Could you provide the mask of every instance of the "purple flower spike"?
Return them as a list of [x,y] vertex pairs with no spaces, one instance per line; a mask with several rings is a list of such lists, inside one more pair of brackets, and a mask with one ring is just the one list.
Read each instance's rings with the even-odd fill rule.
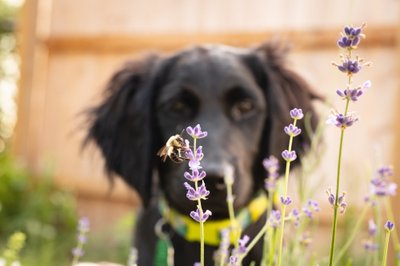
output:
[[388,220],[385,224],[384,226],[386,230],[387,231],[389,232],[393,230],[394,226],[394,223]]
[[281,155],[282,155],[283,159],[284,159],[289,162],[294,161],[297,157],[296,153],[293,149],[293,151],[284,150]]
[[198,124],[193,128],[190,126],[189,125],[186,129],[186,131],[192,138],[197,139],[203,138],[207,136],[208,133],[206,131],[202,131],[201,128],[200,124]]
[[288,196],[289,197],[285,198],[282,196],[280,196],[280,200],[282,204],[286,205],[290,205],[292,203],[292,199]]
[[276,182],[279,176],[279,162],[277,158],[275,156],[271,155],[270,157],[263,160],[263,162],[262,162],[265,169],[268,173],[268,177],[265,181],[265,188],[268,190],[274,190],[276,187]]
[[294,225],[297,227],[300,223],[300,213],[297,209],[293,209],[291,213],[291,217],[293,218]]
[[345,36],[343,36],[338,40],[337,45],[342,48],[346,48],[351,47],[352,43],[352,39],[351,41],[348,37]]
[[341,37],[338,42],[338,46],[345,49],[349,48],[356,49],[359,44],[362,38],[366,37],[364,36],[366,35],[362,34],[362,29],[367,25],[365,24],[364,24],[360,27],[356,27],[348,26],[344,27],[344,29]]
[[296,137],[297,136],[301,133],[301,129],[297,127],[292,124],[288,125],[290,126],[285,126],[284,129],[285,133],[290,136],[292,137]]
[[377,227],[375,223],[371,218],[368,222],[368,232],[370,236],[375,236],[377,231]]
[[336,198],[334,194],[331,192],[331,188],[330,187],[327,191],[326,189],[327,196],[328,194],[328,201],[333,207],[335,204],[335,198]]
[[299,120],[303,118],[304,116],[302,109],[296,108],[295,108],[290,111],[290,115],[292,119]]
[[75,248],[73,248],[72,251],[72,255],[75,257],[79,258],[83,256],[84,254],[84,252],[81,248],[77,247]]
[[375,243],[370,240],[366,240],[368,241],[364,241],[363,245],[365,250],[368,251],[374,251],[378,250],[378,246],[379,248],[378,244]]
[[90,229],[90,221],[87,217],[84,217],[80,218],[78,226],[78,231],[82,233],[85,233],[89,231]]
[[185,172],[184,175],[184,177],[188,180],[193,182],[200,181],[204,179],[206,175],[206,172],[204,171],[199,172],[198,169],[194,169],[191,175],[189,172]]
[[205,222],[212,214],[210,210],[206,210],[201,216],[199,209],[196,209],[196,211],[191,211],[190,214],[191,218],[198,222]]
[[[346,193],[344,192],[342,192],[342,195],[338,197],[337,203],[337,207],[338,207],[341,214],[343,214],[345,211],[347,207],[347,202],[346,204],[345,197]],[[331,189],[327,189],[326,192],[328,196],[328,200],[330,204],[334,207],[335,205],[336,198],[334,194],[331,191]]]
[[238,257],[236,256],[230,256],[229,261],[229,266],[236,266],[240,265],[238,263]]
[[358,73],[361,70],[362,66],[363,65],[360,65],[358,60],[353,60],[347,59],[340,65],[336,65],[340,71],[348,74],[349,75]]
[[263,162],[262,162],[265,169],[267,171],[270,173],[270,172],[274,172],[278,170],[279,166],[279,162],[277,158],[275,156],[271,155],[271,156],[263,160]]
[[380,167],[377,171],[377,172],[382,178],[386,178],[392,176],[393,176],[393,167],[391,166],[384,166]]
[[247,251],[246,244],[249,242],[250,238],[249,236],[245,235],[240,239],[238,241],[239,247],[238,252],[239,254],[243,254]]
[[196,189],[195,189],[185,181],[184,185],[187,190],[187,192],[186,196],[189,200],[196,201],[200,199],[206,200],[208,195],[210,194],[210,191],[207,190],[205,184],[203,180],[202,185],[201,185]]
[[353,113],[348,113],[346,116],[342,114],[334,112],[335,113],[330,114],[326,122],[328,124],[334,125],[337,127],[342,128],[346,128],[351,126],[356,122],[358,121],[358,117]]
[[381,197],[388,196],[392,196],[396,195],[397,185],[396,183],[390,182],[388,180],[381,178],[375,178],[371,180],[370,184],[370,188],[371,194]]
[[281,214],[279,210],[272,210],[271,214],[268,219],[269,224],[270,222],[271,227],[276,228],[278,228],[280,226]]
[[228,257],[229,256],[230,238],[230,230],[226,228],[224,229],[222,229],[220,233],[221,235],[221,240],[219,246],[218,252],[220,256],[224,256]]

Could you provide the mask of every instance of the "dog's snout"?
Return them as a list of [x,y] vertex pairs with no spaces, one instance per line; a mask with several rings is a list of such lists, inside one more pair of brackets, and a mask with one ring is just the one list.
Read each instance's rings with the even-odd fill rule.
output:
[[207,174],[206,178],[208,184],[215,187],[216,189],[221,190],[225,190],[226,188],[226,180],[229,179],[233,178],[233,169],[231,165],[226,164],[222,163],[220,164],[214,163],[210,163],[205,166],[204,170],[205,170]]

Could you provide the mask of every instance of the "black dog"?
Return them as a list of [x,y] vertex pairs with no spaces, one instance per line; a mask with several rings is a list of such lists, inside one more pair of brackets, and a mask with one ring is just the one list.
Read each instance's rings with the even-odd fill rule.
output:
[[[203,207],[212,211],[210,222],[217,222],[228,218],[224,177],[227,167],[233,169],[235,180],[233,188],[235,212],[245,211],[264,187],[265,171],[262,166],[262,160],[271,154],[279,158],[281,153],[288,146],[288,136],[283,133],[283,128],[291,122],[289,112],[293,107],[302,108],[304,113],[311,113],[315,125],[316,119],[311,101],[316,97],[304,80],[284,65],[285,50],[268,43],[255,48],[243,49],[216,45],[193,47],[165,57],[154,55],[141,60],[130,62],[114,75],[107,87],[105,101],[90,111],[91,123],[87,140],[94,140],[102,151],[109,174],[117,174],[139,192],[144,208],[138,220],[134,244],[139,249],[139,266],[156,265],[158,236],[155,231],[156,224],[161,218],[166,206],[179,216],[186,216],[197,206],[186,198],[184,171],[188,169],[186,163],[178,164],[167,159],[164,164],[156,154],[170,136],[181,133],[185,127],[199,125],[209,133],[207,138],[199,140],[205,154],[202,165],[207,174],[205,181],[207,188],[211,192]],[[162,229],[168,236],[175,250],[174,263],[178,266],[188,266],[199,260],[199,243],[177,230],[174,218],[167,220]],[[263,208],[255,221],[245,225],[244,233],[252,238],[265,222],[266,214]],[[250,261],[260,262],[262,243],[258,243],[245,260],[243,265],[248,265]],[[217,243],[206,241],[205,256],[207,265],[214,265],[212,261]],[[295,139],[294,149],[301,153],[309,142],[305,133]],[[161,197],[164,204],[159,204]]]

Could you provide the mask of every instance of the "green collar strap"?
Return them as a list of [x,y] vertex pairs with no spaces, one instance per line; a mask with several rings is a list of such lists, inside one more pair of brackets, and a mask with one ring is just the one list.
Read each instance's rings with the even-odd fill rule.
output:
[[[187,215],[184,215],[169,207],[164,200],[160,202],[160,210],[163,217],[180,236],[191,242],[200,242],[200,224]],[[239,211],[236,216],[236,220],[241,229],[243,230],[251,224],[258,220],[268,207],[268,200],[266,194],[263,192],[257,195],[248,205],[248,206]],[[204,223],[204,242],[208,245],[218,246],[221,239],[221,230],[230,227],[231,223],[229,219],[217,220],[209,220]],[[231,243],[234,244],[234,239],[231,233]]]

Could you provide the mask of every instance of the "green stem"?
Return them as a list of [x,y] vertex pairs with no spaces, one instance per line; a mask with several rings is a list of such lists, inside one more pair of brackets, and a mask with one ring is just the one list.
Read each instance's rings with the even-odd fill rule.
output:
[[[284,233],[285,218],[286,212],[286,204],[283,204],[282,208],[281,217],[281,221],[279,231],[279,236],[278,257],[278,266],[281,266],[282,258],[283,237]],[[288,188],[288,184],[290,169],[290,163],[291,163],[288,159],[286,162],[285,172],[284,185],[284,194],[283,196],[285,200],[287,197]],[[290,136],[289,140],[288,151],[291,152],[292,148],[293,140],[293,136]],[[295,118],[292,126],[296,126],[296,124],[297,120]]]
[[329,265],[331,266],[333,265],[334,249],[336,237],[337,222],[338,202],[339,193],[340,179],[341,160],[342,158],[342,150],[344,134],[344,128],[342,128],[340,137],[339,152],[338,159],[337,172],[336,185],[335,200],[333,208],[334,208],[333,222],[332,227],[332,233],[330,251],[330,256]]
[[269,255],[269,265],[272,266],[274,261],[274,257],[276,248],[277,236],[278,238],[277,229],[276,231],[273,227],[273,238],[271,242],[272,242],[272,248]]
[[247,256],[247,255],[250,251],[260,239],[266,232],[268,228],[268,224],[266,223],[263,227],[252,240],[248,246],[247,245],[246,252],[241,255],[238,260],[239,261],[239,265],[241,265],[241,260],[242,262],[243,258]]
[[[274,234],[274,230],[269,230],[273,232],[272,233],[271,237],[268,237],[268,233],[264,235],[263,254],[261,265],[262,266],[267,266],[268,258],[271,260],[271,252],[275,254],[275,250],[271,247],[273,247],[272,242],[272,237]],[[275,194],[276,194],[275,190],[271,190],[270,193],[270,198],[268,202],[268,206],[267,213],[269,216],[272,212],[273,208],[273,202],[275,198]],[[265,222],[266,224],[268,223],[268,219],[267,218]]]
[[342,247],[339,252],[336,256],[334,261],[334,265],[336,265],[340,259],[341,259],[348,249],[353,241],[357,233],[358,233],[366,214],[368,210],[368,206],[365,206],[363,209],[361,214],[358,219],[350,236],[348,237],[346,242]]
[[[391,203],[390,204],[390,199],[391,198],[387,197],[385,199],[385,206],[388,217],[389,220],[394,221],[396,221],[395,220]],[[393,235],[392,240],[395,251],[398,252],[400,251],[400,246],[399,239],[396,228],[395,229],[393,232]],[[397,262],[398,258],[396,261],[396,266],[397,264]]]
[[[202,221],[203,213],[204,213],[202,208],[201,199],[198,199],[197,202],[197,207],[199,211],[200,221],[200,262],[201,266],[204,266],[204,222]],[[194,156],[196,156],[197,144],[197,138],[193,138],[193,152]],[[197,191],[198,187],[198,181],[195,181],[195,188]]]
[[227,184],[227,202],[229,215],[232,231],[233,236],[234,238],[235,248],[237,249],[239,245],[239,241],[241,233],[241,227],[240,229],[236,219],[234,211],[233,200],[234,199],[232,189],[232,184]]
[[[329,265],[332,266],[333,264],[334,254],[334,250],[336,238],[338,206],[338,202],[340,187],[341,164],[342,157],[343,143],[345,128],[346,127],[342,127],[341,130],[339,146],[338,159],[337,170],[336,185],[335,198],[334,207],[333,205],[334,211],[332,229],[332,233],[330,250],[330,254]],[[345,116],[347,115],[350,101],[348,98],[346,101],[346,103],[344,115]],[[351,84],[351,75],[349,75],[349,84]]]
[[386,230],[385,239],[385,243],[383,252],[382,263],[381,265],[384,266],[388,265],[387,264],[387,256],[389,243],[390,235],[390,231],[388,230]]

